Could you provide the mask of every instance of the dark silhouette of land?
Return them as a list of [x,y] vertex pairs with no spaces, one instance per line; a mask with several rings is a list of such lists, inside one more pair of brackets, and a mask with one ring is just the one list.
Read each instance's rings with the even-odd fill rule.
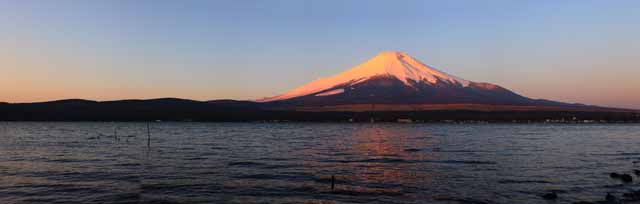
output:
[[624,109],[607,108],[592,106],[574,106],[570,107],[552,106],[492,106],[468,104],[453,104],[429,105],[421,108],[417,106],[373,104],[357,107],[310,107],[288,106],[276,103],[260,103],[248,101],[223,100],[209,101],[199,101],[171,98],[160,99],[105,101],[101,102],[86,100],[74,99],[34,103],[0,103],[0,120],[5,121],[159,121],[201,121],[224,122],[295,121],[322,122],[367,122],[372,121],[399,122],[469,122],[473,121],[500,122],[564,122],[568,123],[581,122],[640,122],[640,111]]

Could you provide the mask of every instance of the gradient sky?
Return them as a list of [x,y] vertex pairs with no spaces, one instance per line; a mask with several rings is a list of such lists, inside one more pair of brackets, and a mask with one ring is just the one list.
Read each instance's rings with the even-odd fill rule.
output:
[[436,68],[468,80],[495,83],[529,97],[590,104],[640,109],[640,1],[577,0],[573,1],[475,1],[361,1],[327,0],[199,1],[63,1],[0,0],[0,101],[27,102],[72,98],[100,100],[171,97],[205,100],[229,98],[234,99],[252,99],[279,94],[321,77],[331,76],[358,64],[382,51],[402,51]]

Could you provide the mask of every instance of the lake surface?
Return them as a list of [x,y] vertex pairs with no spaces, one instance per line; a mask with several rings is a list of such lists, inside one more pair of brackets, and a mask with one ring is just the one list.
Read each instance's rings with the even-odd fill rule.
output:
[[[602,200],[608,192],[620,197],[621,193],[640,188],[637,176],[629,185],[608,177],[610,172],[630,173],[632,169],[640,169],[640,125],[611,125],[487,124],[475,125],[364,123],[360,124],[292,123],[150,123],[151,141],[147,148],[147,123],[63,123],[1,122],[0,127],[0,203],[547,203],[539,194],[551,191],[558,191],[559,199],[555,203]],[[335,177],[335,189],[331,189],[331,176]]]

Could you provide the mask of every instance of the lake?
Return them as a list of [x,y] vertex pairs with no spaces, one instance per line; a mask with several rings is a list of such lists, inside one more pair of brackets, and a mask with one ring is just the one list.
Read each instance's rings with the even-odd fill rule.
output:
[[636,124],[474,124],[470,124],[315,123],[150,123],[150,143],[147,147],[147,123],[35,122],[0,122],[0,203],[506,203],[547,203],[540,195],[552,191],[558,194],[557,203],[603,200],[607,192],[621,198],[622,193],[640,188],[637,176],[633,183],[625,183],[608,177],[611,172],[629,173],[640,167],[640,126]]

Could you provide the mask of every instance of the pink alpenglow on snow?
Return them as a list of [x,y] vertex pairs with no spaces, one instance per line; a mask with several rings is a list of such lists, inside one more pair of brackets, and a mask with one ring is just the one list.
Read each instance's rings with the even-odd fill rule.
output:
[[558,107],[585,108],[580,104],[572,104],[541,99],[533,99],[521,95],[495,84],[471,81],[453,76],[425,64],[402,52],[382,52],[367,61],[333,77],[319,79],[288,92],[274,97],[257,100],[277,107],[322,107],[358,105],[375,106],[371,104],[400,105],[454,105],[467,104],[474,105],[533,107]]
[[[470,82],[466,80],[450,75],[425,64],[402,52],[382,52],[373,58],[344,72],[332,77],[319,79],[281,95],[269,98],[259,99],[258,102],[267,102],[283,100],[313,94],[317,96],[327,95],[325,93],[338,94],[343,92],[328,90],[334,87],[345,84],[355,85],[365,81],[374,77],[383,76],[391,76],[396,78],[401,81],[406,85],[411,86],[416,82],[425,82],[430,84],[434,84],[441,82],[463,86],[469,86]],[[317,92],[328,91],[322,94]]]

